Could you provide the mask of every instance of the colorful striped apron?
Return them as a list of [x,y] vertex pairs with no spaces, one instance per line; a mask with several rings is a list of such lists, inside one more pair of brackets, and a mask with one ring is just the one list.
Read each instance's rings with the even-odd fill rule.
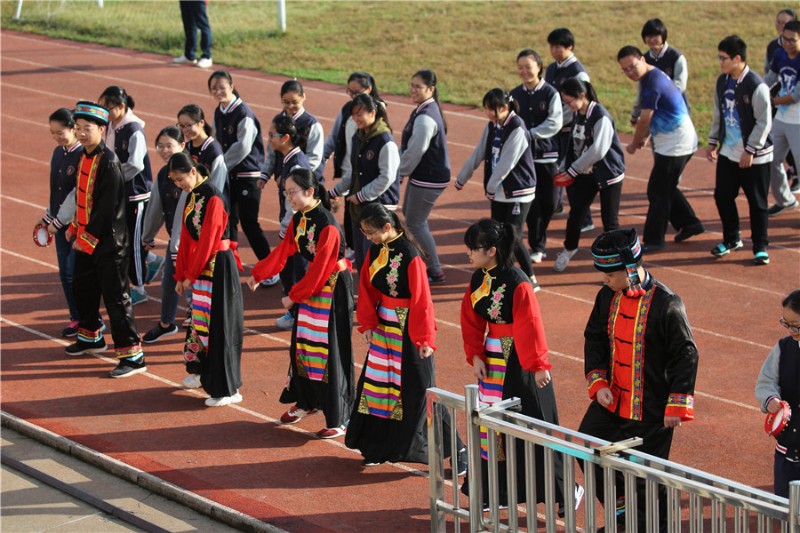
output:
[[[485,355],[486,377],[478,380],[480,405],[492,405],[502,400],[507,363],[513,341],[513,326],[509,324],[499,324],[489,323],[489,331],[484,344]],[[488,460],[488,429],[484,426],[480,426],[480,435],[481,455],[484,460]],[[497,438],[498,460],[503,461],[505,457],[502,438]]]
[[213,281],[213,275],[216,253],[208,263],[206,267],[192,284],[191,317],[191,325],[184,348],[184,360],[188,362],[195,361],[199,353],[203,352],[207,349],[210,323]]
[[338,273],[334,272],[320,292],[298,305],[298,311],[296,329],[296,348],[295,353],[298,375],[313,381],[322,381],[327,383],[328,379],[327,371],[329,352],[329,327],[333,293]]

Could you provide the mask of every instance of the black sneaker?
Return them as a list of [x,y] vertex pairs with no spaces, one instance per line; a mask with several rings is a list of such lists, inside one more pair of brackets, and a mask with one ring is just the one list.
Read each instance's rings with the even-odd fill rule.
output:
[[790,191],[795,194],[796,194],[800,193],[800,179],[796,178],[794,178],[791,183],[790,187]]
[[70,321],[69,325],[62,330],[61,335],[68,338],[77,336],[78,331],[79,327],[79,321]]
[[702,223],[697,223],[686,226],[682,228],[675,234],[674,239],[675,242],[681,242],[685,241],[694,236],[704,233],[705,229]]
[[793,203],[787,206],[782,206],[775,204],[767,209],[768,216],[776,216],[785,211],[793,210],[797,208],[800,204],[796,199]]
[[109,376],[113,378],[121,378],[144,372],[147,370],[145,362],[143,358],[139,361],[135,362],[128,358],[120,359],[117,367],[109,373]]
[[162,327],[160,323],[157,324],[142,337],[143,342],[148,343],[153,343],[164,337],[173,335],[177,333],[179,329],[175,324],[171,324],[167,327]]
[[107,345],[103,338],[96,342],[86,342],[79,339],[76,342],[66,347],[64,352],[68,355],[75,356],[90,353],[94,354],[106,351]]

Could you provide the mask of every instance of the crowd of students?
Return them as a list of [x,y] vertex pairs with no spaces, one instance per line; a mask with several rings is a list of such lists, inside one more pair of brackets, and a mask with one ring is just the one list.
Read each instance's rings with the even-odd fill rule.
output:
[[[436,327],[430,284],[447,281],[427,219],[451,178],[446,119],[439,102],[436,73],[423,68],[408,83],[414,107],[397,143],[375,80],[366,72],[353,72],[346,83],[351,100],[344,105],[327,139],[318,120],[304,109],[305,95],[301,82],[290,79],[279,89],[282,108],[266,129],[238,93],[231,74],[221,69],[209,75],[208,91],[217,102],[212,125],[196,103],[179,108],[176,125],[161,129],[154,144],[164,164],[153,179],[141,120],[133,114],[134,100],[121,86],[108,87],[95,102],[83,102],[50,115],[51,132],[58,145],[51,162],[51,200],[43,221],[55,235],[61,278],[71,317],[63,336],[76,337],[67,354],[100,353],[107,348],[99,312],[100,295],[104,297],[119,363],[110,376],[126,377],[146,370],[141,342],[151,343],[180,331],[175,316],[182,296],[190,309],[183,352],[187,373],[182,386],[206,390],[210,408],[240,402],[243,313],[237,226],[241,226],[258,260],[246,284],[252,289],[282,283],[284,313],[275,324],[292,332],[289,375],[279,401],[291,405],[279,420],[288,425],[321,411],[325,420],[319,438],[345,437],[346,445],[362,452],[365,467],[389,461],[427,462],[424,390],[434,385],[433,355],[436,350]],[[488,122],[453,183],[460,191],[481,163],[489,217],[471,225],[463,239],[475,271],[462,301],[461,320],[465,354],[487,405],[512,396],[521,397],[525,414],[559,423],[533,267],[545,259],[548,222],[559,209],[569,209],[563,248],[554,260],[555,271],[564,271],[578,251],[582,233],[593,227],[590,206],[599,193],[603,233],[591,247],[595,267],[606,276],[587,329],[587,382],[593,402],[580,428],[602,437],[641,435],[649,452],[667,458],[674,428],[693,418],[693,393],[698,354],[680,298],[641,267],[642,255],[665,249],[669,223],[679,243],[706,231],[677,184],[698,143],[686,96],[687,59],[667,43],[667,26],[651,18],[641,32],[648,51],[625,45],[617,56],[621,71],[639,87],[630,121],[636,126],[632,141],[623,147],[611,115],[600,103],[586,70],[574,54],[574,36],[562,27],[547,36],[553,63],[546,67],[536,50],[523,49],[515,59],[522,84],[512,90],[490,88],[482,102]],[[734,34],[717,45],[721,74],[716,83],[708,159],[717,162],[715,200],[723,226],[723,241],[710,251],[717,258],[743,247],[735,201],[741,187],[749,202],[754,263],[768,264],[767,217],[797,206],[783,163],[790,150],[800,154],[800,24],[784,9],[766,80],[780,83],[774,93],[747,64],[747,45]],[[647,190],[649,205],[642,238],[618,227],[626,156],[651,144],[655,159]],[[148,298],[143,288],[164,267],[160,321],[140,339],[130,307]],[[272,248],[259,223],[260,196],[270,178],[276,181],[280,212],[280,243]],[[361,377],[355,379],[354,315],[368,347]],[[154,237],[165,224],[169,237],[167,260],[153,255]],[[445,450],[460,475],[467,467],[461,442],[456,450]],[[777,206],[766,208],[770,175]],[[619,365],[639,369],[631,376],[609,370]],[[335,183],[325,184],[324,168],[332,163]],[[403,177],[407,179],[402,205],[405,224],[398,215]],[[563,513],[563,483],[558,479],[557,500]],[[334,214],[343,203],[343,227]],[[649,349],[645,371],[643,337]]]

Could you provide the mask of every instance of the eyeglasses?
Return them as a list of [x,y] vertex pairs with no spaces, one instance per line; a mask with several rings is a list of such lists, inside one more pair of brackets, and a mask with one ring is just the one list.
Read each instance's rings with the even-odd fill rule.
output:
[[286,134],[284,134],[268,132],[268,136],[274,138],[279,138]]
[[783,327],[788,329],[792,334],[796,334],[800,333],[800,325],[793,325],[788,323],[784,318],[779,318],[779,322]]
[[730,56],[718,55],[717,58],[719,62],[724,62],[731,59],[731,57]]
[[360,231],[368,238],[370,238],[375,235],[380,233],[382,231],[379,229],[369,230],[365,230],[363,227],[359,227]]
[[800,42],[800,38],[791,38],[783,37],[782,35],[781,40],[782,42],[797,43],[799,40]]
[[345,89],[345,91],[348,95],[353,96],[353,97],[363,93],[365,93],[368,91],[365,89],[360,89],[355,91],[351,90],[349,87]]
[[285,188],[284,192],[284,196],[288,197],[292,197],[298,194],[303,192],[303,190],[301,189],[294,189],[290,190]]
[[189,130],[194,127],[197,123],[198,122],[195,122],[187,124],[183,124],[179,122],[179,123],[176,124],[176,127],[184,131]]

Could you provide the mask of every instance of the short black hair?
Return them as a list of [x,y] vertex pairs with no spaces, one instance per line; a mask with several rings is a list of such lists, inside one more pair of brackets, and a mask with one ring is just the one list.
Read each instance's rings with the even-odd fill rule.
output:
[[791,309],[794,313],[800,313],[800,289],[796,289],[789,294],[782,302],[782,307]]
[[642,52],[636,46],[628,45],[620,49],[617,55],[617,61],[627,57],[632,56],[638,59],[639,58],[643,57]]
[[643,41],[646,37],[656,35],[660,35],[665,43],[667,40],[667,28],[665,24],[658,18],[654,18],[646,21],[642,29],[641,34]]
[[742,61],[746,61],[747,51],[746,42],[737,35],[732,35],[723,39],[718,46],[718,50],[727,53],[732,58],[738,55]]
[[786,23],[784,26],[783,31],[789,30],[789,31],[797,33],[800,33],[800,21],[799,21],[795,19]]
[[566,48],[574,47],[575,41],[573,33],[568,28],[558,28],[551,31],[548,36],[547,40],[549,45],[560,45]]
[[49,122],[57,122],[61,124],[67,128],[74,128],[76,124],[72,109],[64,108],[62,107],[53,112],[49,117]]
[[782,14],[784,14],[789,15],[792,19],[793,20],[797,20],[797,15],[795,11],[789,8],[784,8],[777,13],[778,16]]

